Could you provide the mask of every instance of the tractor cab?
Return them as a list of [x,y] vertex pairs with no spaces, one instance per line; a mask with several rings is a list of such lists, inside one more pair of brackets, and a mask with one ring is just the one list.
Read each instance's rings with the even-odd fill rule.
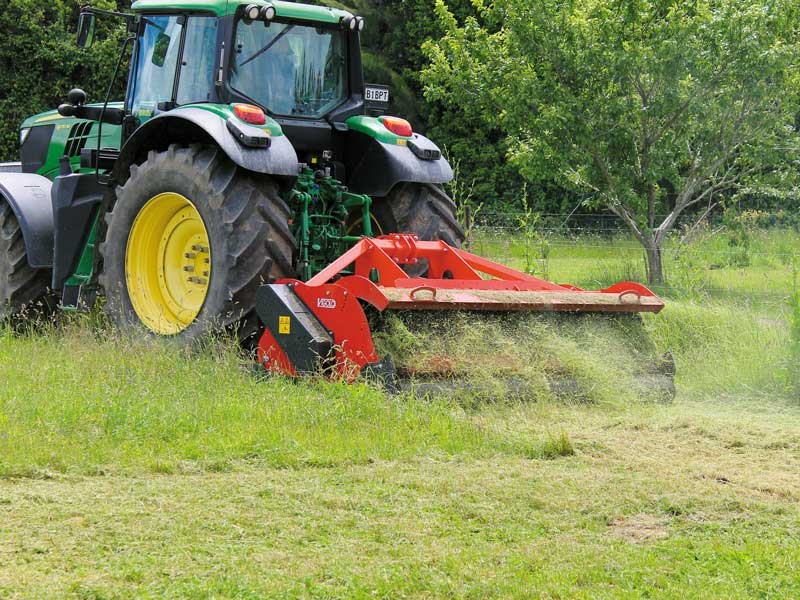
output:
[[[133,47],[125,101],[117,120],[127,121],[122,133],[123,143],[150,119],[187,106],[225,113],[232,112],[237,121],[261,128],[268,136],[285,135],[295,151],[298,163],[325,166],[338,178],[346,181],[361,161],[366,140],[356,141],[347,134],[351,128],[379,130],[397,146],[397,138],[414,136],[410,126],[404,119],[379,120],[371,117],[365,122],[347,123],[351,117],[365,117],[366,107],[379,110],[388,107],[388,90],[380,86],[365,86],[363,79],[359,35],[365,24],[364,19],[342,10],[277,1],[241,4],[204,0],[180,7],[160,0],[140,0],[132,4],[136,17],[127,16]],[[91,43],[95,14],[84,11],[79,29],[82,44]],[[235,134],[246,145],[256,146],[268,143],[241,126]],[[364,100],[383,95],[379,102]],[[418,141],[430,150],[431,143]]]

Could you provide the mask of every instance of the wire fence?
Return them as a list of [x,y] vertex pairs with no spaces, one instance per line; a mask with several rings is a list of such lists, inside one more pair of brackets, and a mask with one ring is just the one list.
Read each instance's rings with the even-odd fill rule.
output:
[[[615,215],[544,215],[532,224],[524,213],[494,213],[477,218],[469,225],[467,247],[472,252],[547,279],[587,287],[601,287],[623,279],[647,283],[648,264],[645,249]],[[793,229],[750,229],[744,232],[730,230],[716,224],[703,228],[688,242],[680,243],[680,236],[674,235],[665,243],[662,254],[665,283],[649,286],[657,293],[694,299],[713,298],[760,305],[769,311],[785,312],[800,283],[800,232]],[[570,221],[576,217],[597,219],[601,227],[596,227],[586,219],[580,227]]]
[[[551,247],[611,250],[617,252],[638,254],[644,257],[645,253],[644,248],[633,239],[625,241],[603,243],[578,239],[570,240],[564,240],[557,238],[548,238],[545,234],[541,241]],[[473,233],[472,239],[468,243],[472,246],[477,246],[497,243],[497,240],[489,241],[482,239],[482,236],[492,237],[507,235],[512,236],[519,233],[514,230],[502,230],[494,229],[490,232],[479,231]],[[800,250],[793,252],[772,252],[753,250],[747,250],[748,255],[754,257],[773,257],[782,261],[795,259],[800,264]],[[702,249],[702,254],[726,257],[737,254],[735,249],[726,250]],[[664,249],[664,254],[668,255],[671,250],[676,254],[689,251],[685,247],[667,245]],[[515,242],[510,239],[504,244],[510,248],[514,246]]]
[[[517,226],[535,219],[537,229],[561,233],[591,233],[596,235],[605,236],[630,231],[622,220],[617,216],[611,213],[529,213],[517,211],[489,211],[479,210],[474,212],[470,209],[465,211],[464,218],[466,222],[470,222],[479,227],[510,227]],[[656,214],[653,219],[658,223],[662,222],[668,215],[664,214]]]
[[[630,230],[624,221],[614,214],[606,212],[594,213],[544,213],[513,211],[488,211],[481,209],[475,210],[471,207],[462,207],[462,219],[466,224],[481,228],[494,227],[506,228],[521,227],[534,223],[537,230],[561,234],[588,234],[604,237],[626,234],[630,234]],[[800,230],[800,216],[791,211],[766,212],[752,211],[740,213],[757,221],[749,226],[764,229],[789,229]],[[672,230],[678,232],[694,226],[718,228],[724,224],[721,212],[707,214],[697,223],[699,214],[682,214],[676,222]],[[655,214],[652,219],[656,225],[663,222],[668,214]],[[793,218],[786,219],[787,215]]]

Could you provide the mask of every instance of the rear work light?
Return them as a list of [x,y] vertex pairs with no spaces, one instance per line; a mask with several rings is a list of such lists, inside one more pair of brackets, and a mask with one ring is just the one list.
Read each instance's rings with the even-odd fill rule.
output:
[[343,29],[353,31],[357,31],[359,24],[357,18],[351,15],[340,19],[340,25]]
[[266,122],[266,116],[262,109],[256,106],[248,104],[234,104],[233,107],[234,114],[242,121],[255,125],[264,125]]
[[254,4],[248,4],[243,10],[244,16],[248,19],[252,21],[258,19],[261,11],[261,6]]
[[388,116],[385,116],[380,118],[383,125],[390,131],[399,136],[406,137],[410,137],[413,133],[411,125],[407,120],[401,118]]

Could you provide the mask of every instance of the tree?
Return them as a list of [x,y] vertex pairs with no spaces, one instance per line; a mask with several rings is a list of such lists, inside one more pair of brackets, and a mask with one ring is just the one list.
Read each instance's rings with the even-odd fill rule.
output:
[[571,189],[591,192],[596,204],[607,208],[623,220],[646,250],[650,284],[664,281],[661,254],[664,241],[681,216],[696,205],[711,206],[746,180],[754,180],[797,155],[798,135],[792,124],[797,110],[798,28],[800,12],[797,0],[696,0],[689,2],[653,0],[497,0],[485,7],[477,0],[480,18],[467,18],[461,26],[442,0],[437,0],[437,13],[447,34],[425,47],[431,63],[423,74],[426,97],[480,113],[489,125],[500,127],[509,137],[509,158],[524,177],[535,182],[554,176]]

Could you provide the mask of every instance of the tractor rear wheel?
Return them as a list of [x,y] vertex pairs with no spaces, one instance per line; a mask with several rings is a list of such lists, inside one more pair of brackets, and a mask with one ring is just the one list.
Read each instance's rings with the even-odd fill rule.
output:
[[436,185],[417,183],[404,183],[396,185],[385,198],[376,199],[373,205],[373,213],[382,233],[415,233],[423,240],[442,240],[455,247],[460,247],[466,237],[455,216],[456,206],[446,193]]
[[[433,184],[413,183],[404,183],[396,185],[385,198],[376,199],[373,205],[373,233],[377,235],[388,233],[410,233],[418,235],[420,239],[430,241],[441,240],[454,247],[460,248],[465,239],[465,235],[455,216],[456,206],[447,194],[439,187]],[[404,268],[411,276],[426,276],[427,264],[421,264]]]
[[0,321],[13,317],[32,309],[37,313],[39,308],[49,308],[48,287],[50,285],[51,273],[49,269],[34,269],[29,266],[25,244],[19,223],[9,204],[0,197]]
[[125,327],[142,325],[155,334],[173,336],[189,341],[213,331],[236,329],[240,340],[246,343],[256,332],[255,298],[257,288],[272,279],[293,276],[292,257],[295,241],[288,227],[289,209],[278,193],[278,186],[272,179],[246,172],[235,165],[216,147],[202,146],[181,147],[174,145],[164,152],[151,151],[143,164],[132,166],[130,178],[117,191],[113,211],[106,214],[107,231],[100,249],[103,259],[103,272],[99,278],[106,295],[106,310],[118,325]]

